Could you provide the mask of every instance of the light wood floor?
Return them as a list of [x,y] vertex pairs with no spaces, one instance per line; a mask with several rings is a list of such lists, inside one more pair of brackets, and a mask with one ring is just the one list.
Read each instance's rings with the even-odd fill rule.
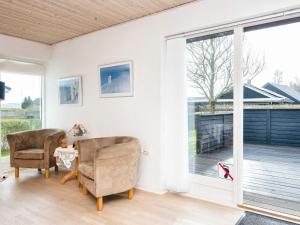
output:
[[138,190],[137,189],[133,200],[127,200],[125,195],[120,195],[104,198],[104,211],[100,212],[96,212],[96,200],[90,195],[86,196],[82,195],[81,190],[76,185],[75,181],[71,181],[64,185],[59,184],[59,178],[64,174],[55,175],[52,170],[50,179],[46,180],[35,170],[20,170],[20,178],[16,179],[12,176],[0,184],[0,225],[49,225],[57,224],[64,225],[89,225],[95,224],[99,225],[103,224],[108,225],[234,225],[242,214],[242,211],[224,207],[201,201],[173,194],[158,195]]

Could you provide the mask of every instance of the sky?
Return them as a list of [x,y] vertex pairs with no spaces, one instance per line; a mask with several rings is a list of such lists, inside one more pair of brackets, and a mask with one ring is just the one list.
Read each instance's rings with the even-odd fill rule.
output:
[[256,85],[260,87],[267,82],[273,82],[273,77],[275,70],[281,70],[283,73],[283,84],[287,85],[291,82],[295,81],[296,77],[300,78],[300,22],[296,23],[270,28],[247,32],[245,34],[246,38],[252,47],[254,49],[259,51],[265,55],[265,61],[266,63],[264,71],[260,74],[253,80],[252,84]]
[[11,88],[11,92],[10,90],[9,93],[6,93],[5,100],[1,102],[1,104],[14,103],[21,103],[24,99],[25,97],[30,96],[33,100],[41,97],[41,78],[40,76],[32,75],[22,75],[7,73],[1,73],[1,80],[5,82],[5,85]]
[[[300,79],[300,22],[296,23],[269,28],[246,32],[245,36],[247,43],[251,48],[254,53],[265,57],[265,66],[263,71],[256,77],[252,80],[251,84],[261,88],[265,83],[269,82],[273,82],[273,78],[275,70],[279,70],[283,72],[283,80],[282,84],[286,84],[287,85],[291,82],[295,81],[296,76]],[[199,96],[199,93],[192,88],[188,88],[188,96]]]

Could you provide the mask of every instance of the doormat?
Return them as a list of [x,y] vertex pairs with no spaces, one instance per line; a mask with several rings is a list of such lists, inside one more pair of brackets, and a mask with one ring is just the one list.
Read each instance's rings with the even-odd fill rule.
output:
[[240,219],[236,225],[297,225],[297,224],[280,220],[273,218],[257,214],[249,212],[246,212],[244,216]]

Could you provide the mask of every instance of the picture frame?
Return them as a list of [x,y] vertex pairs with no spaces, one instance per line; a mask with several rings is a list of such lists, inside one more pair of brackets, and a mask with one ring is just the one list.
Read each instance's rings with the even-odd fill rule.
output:
[[60,105],[74,105],[78,106],[82,105],[82,80],[81,76],[77,75],[79,76],[73,76],[63,77],[58,80],[58,84],[59,102]]
[[134,96],[133,84],[133,63],[130,59],[129,61],[125,61],[114,63],[102,65],[98,66],[97,75],[98,75],[99,93],[99,97],[105,98],[108,97],[130,97]]

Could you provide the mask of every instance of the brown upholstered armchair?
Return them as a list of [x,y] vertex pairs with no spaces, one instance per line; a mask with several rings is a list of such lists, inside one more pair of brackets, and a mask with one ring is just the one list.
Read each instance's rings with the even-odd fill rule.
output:
[[97,138],[85,140],[81,140],[77,142],[77,147],[79,150],[79,178],[80,182],[83,186],[83,193],[86,194],[89,192],[97,198],[97,211],[102,210],[103,206],[103,201],[102,197],[127,191],[129,200],[133,198],[133,188],[137,183],[139,159],[140,157],[140,145],[138,139],[131,137],[107,137],[105,138]]
[[39,130],[36,130],[20,132],[9,134],[7,136],[8,141],[10,148],[10,161],[11,167],[15,167],[15,177],[19,177],[19,168],[32,168],[45,169],[45,178],[49,178],[49,168],[55,166],[55,170],[57,171],[56,160],[53,155],[55,150],[60,144],[60,140],[65,137],[65,133],[63,130],[55,129],[43,129]]

